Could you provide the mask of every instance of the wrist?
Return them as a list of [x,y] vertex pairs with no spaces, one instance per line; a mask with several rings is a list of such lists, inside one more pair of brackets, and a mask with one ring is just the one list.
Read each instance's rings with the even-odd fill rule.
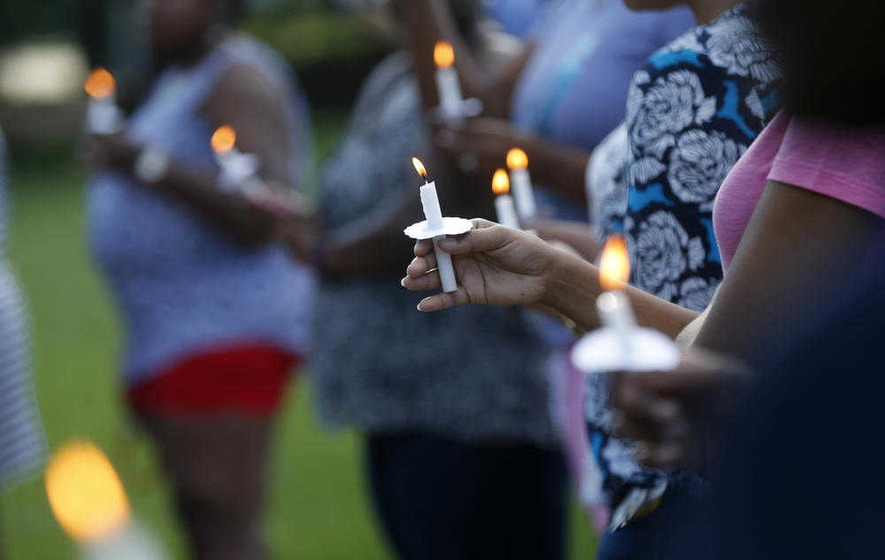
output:
[[549,268],[544,280],[545,289],[543,303],[563,316],[573,321],[579,326],[586,329],[594,328],[598,322],[595,312],[595,301],[601,291],[598,280],[598,272],[595,267],[580,257],[559,249],[556,258]]

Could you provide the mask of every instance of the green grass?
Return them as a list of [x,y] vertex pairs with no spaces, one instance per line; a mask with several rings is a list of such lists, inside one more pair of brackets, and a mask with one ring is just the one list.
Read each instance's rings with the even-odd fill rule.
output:
[[[53,449],[73,438],[89,438],[105,450],[119,471],[138,517],[161,539],[174,558],[185,558],[182,538],[173,517],[168,489],[160,474],[150,443],[129,426],[117,387],[116,364],[120,328],[111,301],[88,261],[83,238],[83,173],[70,158],[20,158],[13,164],[13,233],[10,254],[31,305],[37,391],[49,443]],[[265,531],[278,558],[341,559],[375,559],[390,558],[364,496],[358,439],[351,433],[329,434],[320,430],[312,416],[310,388],[302,381],[291,391],[277,434]],[[7,560],[73,559],[76,551],[53,520],[39,477],[0,497],[0,538]],[[339,113],[317,115],[319,154],[327,154],[344,121]],[[572,558],[591,558],[594,545],[581,515],[572,515]]]

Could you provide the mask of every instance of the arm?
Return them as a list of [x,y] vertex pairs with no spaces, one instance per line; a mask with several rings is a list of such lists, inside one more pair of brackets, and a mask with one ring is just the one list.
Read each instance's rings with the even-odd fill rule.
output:
[[882,231],[883,219],[843,202],[783,183],[770,182],[758,204],[707,319],[696,341],[697,345],[750,362],[776,350],[778,344],[793,331],[816,317],[845,283],[845,276],[856,267],[863,257],[870,241]]
[[[204,111],[212,125],[230,124],[237,130],[238,144],[243,151],[256,154],[261,162],[259,174],[269,186],[275,186],[279,191],[288,190],[290,180],[288,170],[288,133],[286,127],[283,103],[274,87],[259,72],[244,66],[236,66],[227,71],[206,103]],[[196,165],[171,155],[171,162],[165,178],[150,187],[176,198],[189,206],[199,215],[240,242],[247,243],[268,242],[275,237],[279,213],[286,208],[272,209],[237,192],[221,190],[217,185],[218,173],[213,167]],[[99,160],[106,166],[130,173],[141,151],[146,147],[119,136],[95,139]]]
[[[429,312],[469,303],[492,305],[537,305],[562,315],[584,330],[591,330],[600,326],[594,303],[602,292],[598,268],[573,253],[554,247],[533,235],[476,219],[473,230],[462,236],[441,241],[440,247],[455,257],[453,261],[460,284],[457,292],[436,294],[424,299],[419,306],[419,310]],[[699,314],[627,285],[625,292],[630,299],[640,325],[659,330],[673,338]],[[441,287],[432,245],[429,241],[421,241],[415,247],[416,257],[408,267],[403,286],[411,290],[434,290]]]

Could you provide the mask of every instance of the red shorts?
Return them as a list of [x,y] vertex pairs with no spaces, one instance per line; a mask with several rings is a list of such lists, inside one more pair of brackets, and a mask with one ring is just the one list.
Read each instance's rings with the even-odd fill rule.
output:
[[231,412],[263,416],[269,416],[277,411],[288,384],[290,373],[303,361],[298,355],[269,344],[243,344],[226,347],[220,350],[206,352],[183,359],[162,371],[159,375],[146,382],[131,388],[128,392],[129,403],[138,413],[167,412],[185,414],[213,414]]

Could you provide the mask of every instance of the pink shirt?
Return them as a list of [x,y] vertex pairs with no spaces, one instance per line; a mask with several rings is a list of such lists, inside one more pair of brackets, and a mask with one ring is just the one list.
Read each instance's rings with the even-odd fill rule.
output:
[[885,218],[885,127],[856,127],[801,117],[791,117],[781,111],[772,121],[733,168],[719,190],[713,209],[713,223],[724,270],[726,274],[755,208],[769,180],[788,184],[839,200]]

